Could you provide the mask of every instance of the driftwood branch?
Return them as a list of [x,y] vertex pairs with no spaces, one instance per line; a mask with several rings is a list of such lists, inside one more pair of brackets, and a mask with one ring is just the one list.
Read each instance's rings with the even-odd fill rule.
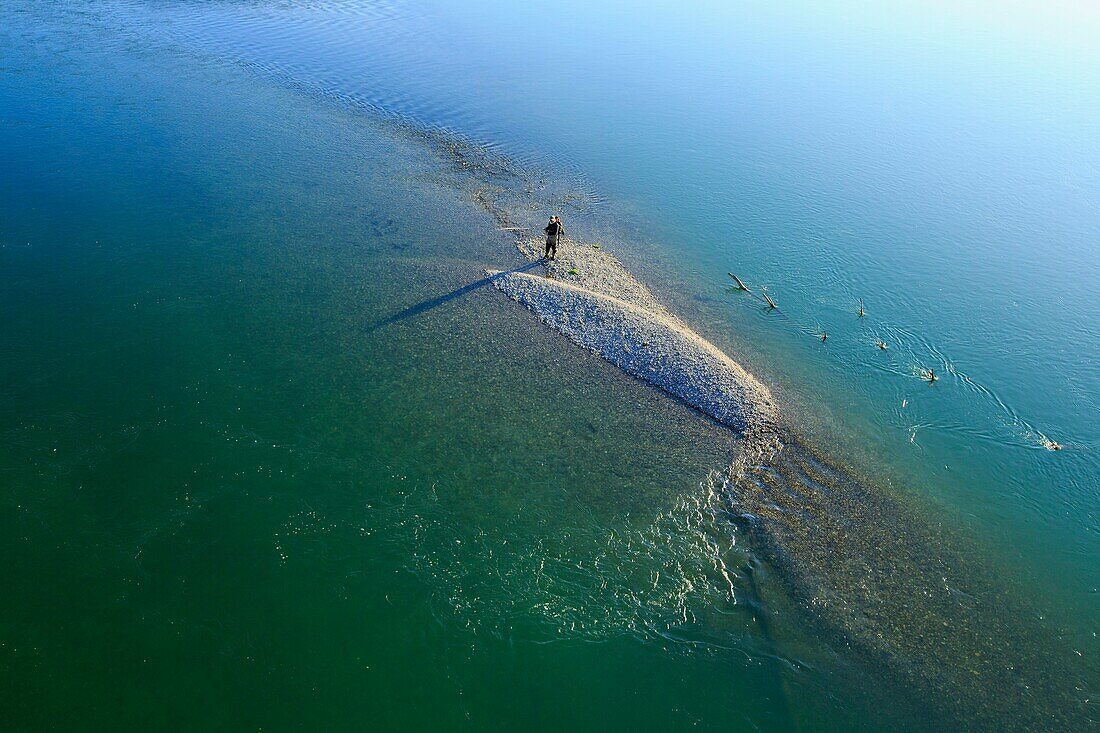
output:
[[733,279],[737,283],[739,290],[751,292],[747,286],[732,272],[728,272],[729,277]]

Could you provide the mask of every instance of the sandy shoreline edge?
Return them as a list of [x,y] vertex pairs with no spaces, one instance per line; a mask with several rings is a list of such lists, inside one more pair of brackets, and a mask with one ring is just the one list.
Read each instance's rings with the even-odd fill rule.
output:
[[[598,246],[569,242],[560,248],[558,260],[545,263],[545,276],[518,271],[488,271],[495,287],[536,314],[541,321],[580,346],[588,348],[627,373],[661,389],[730,428],[741,437],[768,435],[775,432],[777,409],[768,389],[744,368],[669,312],[615,257]],[[540,243],[534,239],[517,245],[529,260],[537,260]]]

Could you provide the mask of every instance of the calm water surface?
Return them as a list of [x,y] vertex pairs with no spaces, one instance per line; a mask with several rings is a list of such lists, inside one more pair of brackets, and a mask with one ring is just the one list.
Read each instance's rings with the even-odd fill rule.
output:
[[[896,643],[870,661],[837,626],[809,613],[783,571],[734,520],[737,501],[720,479],[739,448],[722,429],[554,337],[479,282],[484,268],[522,265],[511,240],[473,200],[488,189],[533,225],[560,208],[574,234],[607,245],[691,323],[770,384],[810,445],[860,475],[873,494],[898,503],[931,557],[941,532],[967,567],[942,585],[972,618],[1018,632],[1067,715],[1049,728],[1085,729],[1096,724],[1100,532],[1100,302],[1091,286],[1100,274],[1100,60],[1093,41],[1100,22],[1088,8],[868,4],[704,5],[278,2],[0,2],[0,376],[0,516],[6,595],[0,606],[0,701],[7,729],[502,729],[915,730],[943,728],[942,705]],[[947,723],[1007,730],[1024,724],[975,707]],[[773,313],[728,288],[728,270],[780,301]],[[797,578],[810,550],[792,541],[783,556]],[[857,527],[829,552],[875,543]],[[989,694],[1048,702],[1024,685]]]

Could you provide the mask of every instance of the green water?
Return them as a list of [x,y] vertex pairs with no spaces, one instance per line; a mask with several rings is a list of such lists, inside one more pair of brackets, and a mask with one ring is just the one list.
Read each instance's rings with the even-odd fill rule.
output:
[[[339,91],[350,66],[333,64],[328,87],[310,78],[327,61],[262,63],[217,45],[234,35],[241,48],[286,50],[278,33],[297,26],[329,40],[327,5],[187,3],[185,14],[154,4],[4,4],[0,40],[0,415],[0,540],[5,558],[0,616],[0,716],[5,730],[484,729],[925,730],[951,725],[1008,729],[1025,723],[979,709],[948,712],[900,636],[944,610],[908,603],[943,566],[967,581],[957,598],[960,620],[1009,632],[1045,686],[1033,707],[1065,712],[1052,726],[1094,726],[1095,654],[1094,479],[1088,457],[1071,464],[1082,490],[1067,490],[1061,505],[1089,517],[1073,530],[1039,510],[1040,530],[1014,544],[996,533],[1035,518],[1012,508],[975,519],[947,487],[976,485],[967,496],[994,506],[983,471],[945,479],[919,458],[899,457],[909,432],[862,440],[882,429],[870,393],[812,375],[817,355],[778,336],[831,316],[829,302],[777,324],[731,300],[723,285],[684,286],[721,257],[702,246],[690,256],[661,249],[690,208],[654,224],[630,218],[645,200],[530,158],[465,147],[464,136],[430,131],[402,106],[429,109],[380,82],[371,104]],[[487,269],[522,265],[512,240],[474,199],[489,184],[513,214],[540,220],[548,204],[571,193],[586,206],[569,211],[571,225],[613,244],[645,224],[632,266],[690,320],[772,383],[808,444],[863,473],[860,492],[803,501],[807,513],[837,507],[806,527],[778,512],[771,533],[748,532],[736,513],[746,503],[721,479],[741,448],[727,431],[562,340],[492,289],[468,287]],[[875,564],[867,579],[906,600],[894,620],[814,613],[814,597],[843,598],[858,581],[854,558]],[[912,552],[873,553],[898,527],[913,534]],[[264,35],[240,32],[234,12],[268,19]],[[977,677],[973,699],[998,698],[991,680]],[[350,3],[369,18],[389,16],[391,6]],[[973,426],[995,453],[1012,441]],[[1060,545],[1068,557],[1035,558],[1033,549]],[[942,665],[965,672],[970,648]],[[921,580],[890,586],[891,567]],[[381,62],[362,73],[381,80],[392,68]],[[486,160],[489,172],[469,170],[463,159]],[[891,468],[867,478],[884,454]]]

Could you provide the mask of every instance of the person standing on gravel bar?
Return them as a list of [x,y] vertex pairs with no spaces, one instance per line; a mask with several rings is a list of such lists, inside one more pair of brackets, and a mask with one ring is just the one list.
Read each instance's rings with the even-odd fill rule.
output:
[[547,236],[544,259],[556,259],[556,250],[558,242],[560,236],[564,234],[564,228],[561,222],[560,216],[552,216],[548,224],[544,229]]

